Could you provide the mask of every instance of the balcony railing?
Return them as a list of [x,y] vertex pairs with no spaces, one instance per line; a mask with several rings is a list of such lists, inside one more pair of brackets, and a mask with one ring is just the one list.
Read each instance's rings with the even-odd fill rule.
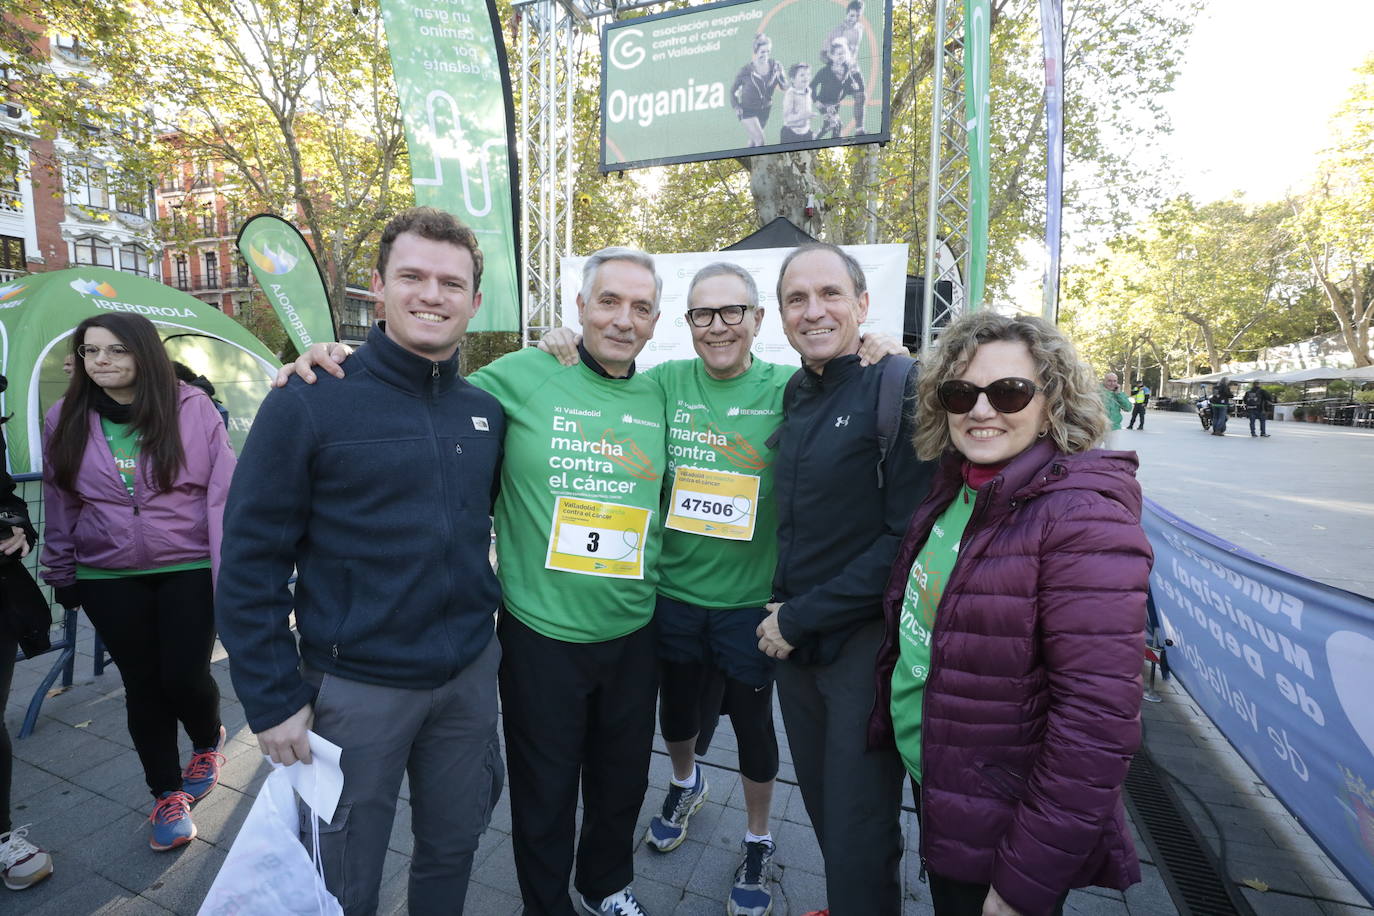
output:
[[6,284],[27,275],[27,270],[9,269],[0,269],[0,284]]
[[19,190],[4,189],[0,189],[0,211],[16,213],[22,213],[24,209],[22,196]]

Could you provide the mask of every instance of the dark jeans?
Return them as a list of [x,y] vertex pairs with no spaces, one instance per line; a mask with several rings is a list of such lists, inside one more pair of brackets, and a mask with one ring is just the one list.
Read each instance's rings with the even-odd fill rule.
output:
[[1249,420],[1249,424],[1250,432],[1252,436],[1256,433],[1255,427],[1257,418],[1259,422],[1259,430],[1260,434],[1267,435],[1266,428],[1266,418],[1263,410],[1258,408],[1247,408],[1247,416]]
[[206,748],[218,744],[220,724],[219,689],[209,670],[215,635],[211,570],[195,570],[78,581],[81,604],[116,664],[125,687],[129,731],[144,768],[147,783],[154,796],[181,788],[181,767],[176,731],[180,721],[195,748]]
[[1224,433],[1227,423],[1228,405],[1223,403],[1213,403],[1211,406],[1213,421],[1212,432],[1216,434]]
[[543,636],[503,609],[497,626],[503,654],[499,672],[512,816],[512,838],[516,871],[527,916],[575,916],[566,888],[574,859],[576,807],[580,783],[584,809],[581,832],[576,845],[576,890],[596,902],[632,884],[637,819],[645,797],[653,738],[657,687],[657,664],[653,624],[616,639],[595,643],[570,643]]
[[1139,419],[1141,429],[1143,430],[1145,422],[1145,416],[1146,404],[1135,404],[1132,409],[1132,413],[1127,428],[1132,430],[1135,426],[1136,420]]

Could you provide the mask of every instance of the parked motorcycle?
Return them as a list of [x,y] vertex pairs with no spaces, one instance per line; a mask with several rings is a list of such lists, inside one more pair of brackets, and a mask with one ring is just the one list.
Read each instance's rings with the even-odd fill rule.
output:
[[1210,431],[1212,423],[1211,403],[1209,399],[1206,395],[1201,395],[1195,400],[1195,405],[1198,416],[1204,431]]

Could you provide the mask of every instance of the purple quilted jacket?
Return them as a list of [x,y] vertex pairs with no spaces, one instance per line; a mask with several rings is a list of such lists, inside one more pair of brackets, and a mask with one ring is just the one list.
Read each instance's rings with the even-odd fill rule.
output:
[[[1048,914],[1067,889],[1089,885],[1123,889],[1140,880],[1139,865],[1122,809],[1121,790],[1131,757],[1138,748],[1146,592],[1153,554],[1139,523],[1141,504],[1134,453],[1099,451],[1065,456],[1046,439],[1031,446],[981,489],[933,624],[931,672],[923,698],[921,856],[928,869],[947,878],[989,884],[1024,916]],[[891,675],[899,653],[897,626],[904,590],[915,555],[961,486],[960,455],[945,460],[930,495],[913,515],[884,594],[886,636],[877,660],[877,702],[868,727],[871,746],[892,746]]]

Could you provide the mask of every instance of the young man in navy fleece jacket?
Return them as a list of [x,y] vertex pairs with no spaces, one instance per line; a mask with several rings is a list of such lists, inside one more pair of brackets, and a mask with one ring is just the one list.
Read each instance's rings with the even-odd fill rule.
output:
[[[319,830],[326,883],[348,914],[374,913],[402,774],[409,772],[415,847],[409,885],[410,914],[461,913],[476,845],[503,785],[496,726],[499,646],[492,633],[501,591],[488,561],[491,506],[505,424],[499,403],[458,376],[458,346],[479,305],[482,259],[474,234],[447,213],[420,207],[396,216],[384,230],[372,287],[385,304],[386,324],[373,330],[342,380],[327,375],[314,387],[297,380],[266,398],[247,441],[229,496],[217,600],[219,632],[229,654],[234,685],[264,753],[278,763],[309,762],[308,730],[341,746],[344,788],[333,822]],[[287,622],[293,607],[300,638],[299,655]],[[299,570],[294,599],[286,586],[293,567]]]

